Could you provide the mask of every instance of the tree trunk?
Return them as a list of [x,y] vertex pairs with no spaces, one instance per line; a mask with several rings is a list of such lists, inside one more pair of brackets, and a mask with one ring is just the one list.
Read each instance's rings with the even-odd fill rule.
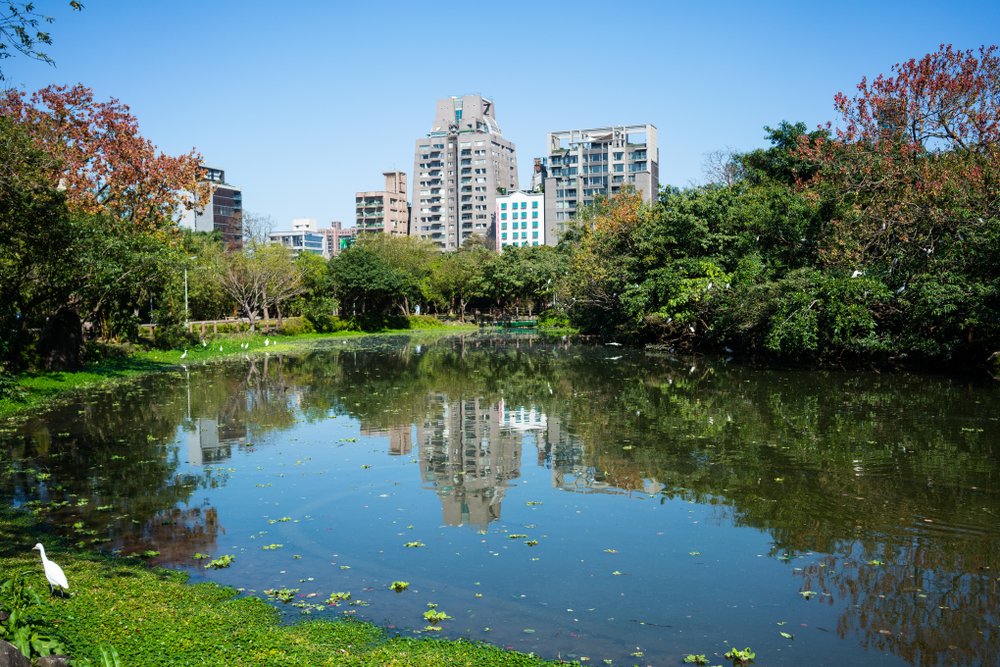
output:
[[62,371],[73,371],[80,370],[83,365],[84,350],[82,321],[76,311],[68,308],[62,308],[45,322],[38,343],[38,349],[44,366],[47,370]]

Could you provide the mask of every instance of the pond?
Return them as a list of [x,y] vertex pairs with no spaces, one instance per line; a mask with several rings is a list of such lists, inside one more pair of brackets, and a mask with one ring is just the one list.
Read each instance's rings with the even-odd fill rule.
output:
[[[590,664],[680,665],[687,654],[707,654],[714,665],[729,648],[753,647],[760,665],[1000,665],[1000,389],[990,384],[914,375],[755,369],[716,361],[524,336],[509,338],[469,336],[422,342],[389,336],[338,342],[297,355],[274,355],[165,373],[112,390],[91,393],[0,432],[0,488],[4,502],[38,510],[81,546],[135,554],[271,600],[290,620],[350,614],[402,632],[479,639],[552,658],[589,659]],[[234,557],[228,568],[205,567],[226,554]],[[389,589],[394,581],[409,582],[400,593]],[[429,623],[428,610],[450,617]]]

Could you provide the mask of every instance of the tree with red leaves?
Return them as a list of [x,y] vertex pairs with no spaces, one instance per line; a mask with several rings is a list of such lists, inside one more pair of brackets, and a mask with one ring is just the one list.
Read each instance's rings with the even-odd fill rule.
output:
[[65,191],[69,208],[78,212],[108,214],[148,229],[159,229],[170,225],[180,207],[203,204],[207,195],[204,185],[198,183],[199,155],[193,150],[176,158],[158,152],[151,142],[139,134],[138,122],[127,106],[113,98],[106,102],[96,101],[92,90],[81,85],[70,87],[53,85],[29,95],[12,89],[0,96],[0,115],[10,118],[27,131],[41,149],[56,159],[57,166],[50,177]]
[[967,229],[999,214],[998,181],[1000,174],[1000,59],[995,46],[963,51],[944,44],[936,52],[892,66],[893,75],[861,80],[854,98],[841,93],[835,97],[835,107],[843,119],[832,139],[800,143],[799,157],[822,164],[822,170],[809,182],[833,185],[822,192],[835,198],[839,207],[823,252],[827,263],[860,268],[884,262],[901,271],[924,271],[931,257]]

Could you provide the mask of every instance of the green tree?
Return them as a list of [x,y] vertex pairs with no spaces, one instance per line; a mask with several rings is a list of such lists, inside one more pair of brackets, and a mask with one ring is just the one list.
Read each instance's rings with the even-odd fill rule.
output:
[[[51,35],[43,28],[43,24],[50,24],[55,21],[51,16],[43,15],[35,11],[34,2],[16,2],[12,0],[4,0],[0,5],[0,61],[14,56],[11,49],[31,58],[54,66],[54,61],[40,49],[44,46],[52,44]],[[69,4],[72,9],[79,11],[83,9],[82,3],[77,0],[70,0]],[[3,70],[0,68],[0,81],[4,80]]]

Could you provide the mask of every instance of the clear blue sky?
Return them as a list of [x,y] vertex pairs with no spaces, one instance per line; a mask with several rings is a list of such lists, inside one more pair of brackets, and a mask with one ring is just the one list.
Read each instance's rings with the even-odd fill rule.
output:
[[382,189],[382,171],[395,168],[412,173],[414,141],[429,131],[436,99],[474,92],[492,98],[505,135],[517,145],[522,186],[527,185],[532,158],[544,154],[547,131],[621,123],[653,123],[659,130],[661,184],[683,186],[702,182],[705,154],[720,148],[750,149],[764,144],[763,127],[785,120],[806,122],[810,127],[834,118],[832,99],[838,91],[851,92],[862,76],[888,72],[891,65],[950,43],[962,49],[1000,42],[1000,2],[871,0],[863,2],[551,2],[545,0],[496,2],[259,2],[255,0],[84,0],[84,12],[71,13],[66,0],[39,0],[40,11],[57,17],[52,27],[54,68],[19,56],[2,62],[8,85],[34,90],[52,83],[84,83],[101,98],[115,97],[132,107],[143,134],[164,151],[177,154],[195,146],[208,164],[225,169],[228,180],[242,187],[247,211],[273,216],[277,228],[287,228],[296,216],[353,223],[355,191]]

